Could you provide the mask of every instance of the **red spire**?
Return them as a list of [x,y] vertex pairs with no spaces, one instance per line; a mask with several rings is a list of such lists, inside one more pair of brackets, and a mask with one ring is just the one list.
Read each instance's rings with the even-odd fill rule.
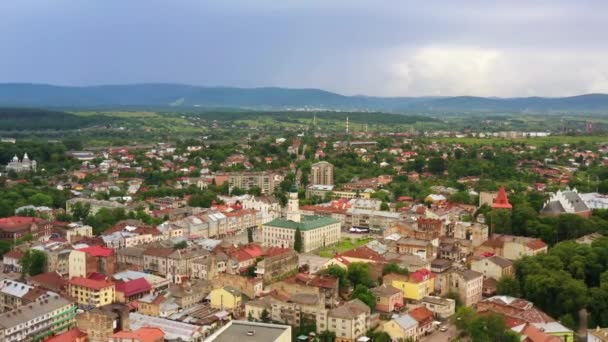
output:
[[501,185],[496,199],[492,205],[492,209],[512,209],[512,205],[509,203],[504,186]]

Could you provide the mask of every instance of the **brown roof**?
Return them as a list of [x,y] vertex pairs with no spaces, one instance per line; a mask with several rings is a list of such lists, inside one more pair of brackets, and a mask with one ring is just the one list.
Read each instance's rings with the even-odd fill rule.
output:
[[347,257],[361,259],[370,260],[378,262],[385,262],[385,260],[382,256],[366,246],[362,246],[352,250],[342,253],[342,257]]
[[382,285],[371,289],[371,291],[374,295],[379,296],[391,296],[402,292],[398,289],[392,286],[388,285]]
[[16,259],[21,259],[24,255],[24,253],[22,251],[15,249],[4,254],[4,257]]
[[505,258],[498,256],[495,255],[488,258],[486,259],[494,263],[502,268],[506,268],[509,267],[513,265],[513,262]]
[[156,247],[152,247],[145,250],[144,255],[146,255],[158,257],[167,257],[175,251],[171,248]]
[[432,312],[424,306],[422,306],[409,311],[409,315],[413,318],[419,323],[423,324],[427,322],[433,318],[433,312]]
[[67,285],[67,281],[62,278],[58,273],[54,272],[48,272],[33,276],[29,280],[29,282],[33,283],[41,287],[54,291],[58,292],[62,290]]
[[370,314],[371,310],[365,303],[358,299],[355,299],[350,301],[343,304],[343,305],[329,311],[328,317],[336,317],[346,319],[353,319],[360,315],[364,313]]
[[533,239],[528,242],[527,245],[530,249],[537,250],[542,249],[547,247],[547,246],[542,240],[538,239]]

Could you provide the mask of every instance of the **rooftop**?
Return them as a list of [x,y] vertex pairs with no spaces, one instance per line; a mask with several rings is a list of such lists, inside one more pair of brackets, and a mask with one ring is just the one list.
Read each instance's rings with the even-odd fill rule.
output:
[[103,280],[97,280],[89,279],[81,277],[75,277],[70,280],[67,282],[71,285],[89,288],[91,289],[100,290],[107,287],[114,286],[114,283]]
[[330,217],[315,216],[311,215],[310,216],[302,215],[300,223],[282,218],[278,218],[274,219],[266,224],[266,226],[274,227],[291,229],[295,229],[300,228],[301,231],[311,230],[327,226],[333,224],[341,222]]
[[231,342],[235,341],[252,342],[269,342],[278,341],[280,337],[287,335],[291,340],[291,327],[286,325],[282,325],[233,320],[215,333],[206,339],[205,342],[209,342],[213,341],[218,342]]
[[65,306],[73,304],[71,301],[57,295],[53,295],[37,301],[28,305],[23,306],[13,310],[0,314],[0,327],[7,329],[17,326]]

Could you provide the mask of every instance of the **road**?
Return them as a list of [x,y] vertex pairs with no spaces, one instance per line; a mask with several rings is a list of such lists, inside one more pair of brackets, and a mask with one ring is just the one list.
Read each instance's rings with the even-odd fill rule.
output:
[[421,342],[446,342],[450,341],[456,337],[458,333],[457,332],[456,328],[454,325],[450,324],[449,326],[448,324],[448,329],[446,332],[442,332],[438,330],[434,332],[430,335],[424,337],[419,340]]

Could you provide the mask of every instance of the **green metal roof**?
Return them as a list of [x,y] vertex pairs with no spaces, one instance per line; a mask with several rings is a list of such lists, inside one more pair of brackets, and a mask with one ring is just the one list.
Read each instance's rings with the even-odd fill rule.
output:
[[297,222],[289,220],[282,218],[277,218],[264,225],[268,226],[281,228],[296,229],[299,227],[301,231],[309,230],[318,228],[337,223],[341,222],[330,217],[309,215],[301,215],[301,222]]

